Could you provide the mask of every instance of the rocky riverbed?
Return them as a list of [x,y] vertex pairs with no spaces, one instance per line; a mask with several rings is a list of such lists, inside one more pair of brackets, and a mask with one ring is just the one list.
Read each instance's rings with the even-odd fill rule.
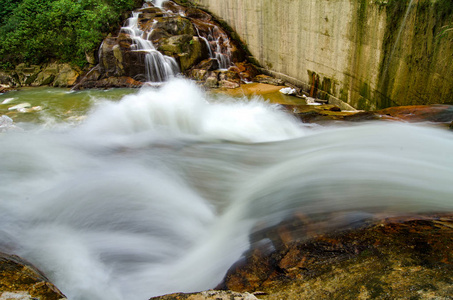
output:
[[[152,298],[165,300],[182,299],[192,300],[225,299],[247,300],[260,299],[322,299],[326,298],[383,299],[449,299],[453,292],[453,253],[450,248],[453,243],[453,217],[449,214],[417,215],[398,217],[385,217],[381,215],[365,218],[361,218],[353,214],[343,214],[311,217],[299,214],[273,227],[256,231],[250,238],[253,245],[235,265],[231,267],[223,282],[216,288],[220,291],[210,291],[187,294],[179,293]],[[1,290],[0,299],[63,299],[61,292],[47,280],[45,276],[18,256],[0,255]],[[332,228],[331,220],[336,220],[337,229]]]

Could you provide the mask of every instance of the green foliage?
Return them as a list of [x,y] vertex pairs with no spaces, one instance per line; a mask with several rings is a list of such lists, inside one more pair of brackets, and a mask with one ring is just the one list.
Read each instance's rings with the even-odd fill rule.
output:
[[82,66],[86,64],[85,53],[96,50],[107,33],[120,25],[123,13],[132,9],[137,5],[137,0],[0,0],[1,13],[0,27],[0,67],[5,67],[23,62],[33,64],[42,63],[53,59],[65,62],[70,62]]

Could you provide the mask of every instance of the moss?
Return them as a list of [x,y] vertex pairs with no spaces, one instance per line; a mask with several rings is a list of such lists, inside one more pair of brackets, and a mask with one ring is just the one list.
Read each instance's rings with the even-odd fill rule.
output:
[[346,87],[341,89],[340,90],[340,100],[345,101],[343,102],[348,102],[349,98],[349,93],[347,88]]
[[385,296],[386,292],[385,286],[384,288],[385,283],[381,282],[379,279],[375,278],[372,277],[365,286],[369,292],[369,296],[373,299]]

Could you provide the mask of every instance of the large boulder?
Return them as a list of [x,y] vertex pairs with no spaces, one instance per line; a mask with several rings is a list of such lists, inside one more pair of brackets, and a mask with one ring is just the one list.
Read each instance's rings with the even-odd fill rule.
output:
[[126,76],[120,77],[111,77],[100,79],[93,79],[91,80],[86,78],[80,82],[77,86],[74,87],[75,90],[79,90],[95,88],[102,88],[102,89],[118,87],[125,88],[138,88],[142,86],[143,82],[134,79]]
[[209,53],[205,43],[201,42],[199,37],[193,36],[186,34],[180,35],[172,36],[168,38],[164,38],[160,41],[158,49],[160,51],[164,54],[169,56],[176,57],[179,61],[181,71],[183,72],[199,62],[204,59],[209,57]]
[[34,82],[41,70],[41,66],[37,65],[27,65],[23,63],[21,63],[15,67],[15,73],[21,85],[30,85]]
[[35,300],[61,300],[66,299],[64,295],[37,269],[34,266],[17,256],[0,253],[0,299],[4,300],[8,299]]
[[78,79],[81,74],[81,72],[79,69],[75,68],[68,64],[60,64],[58,67],[58,73],[55,78],[53,82],[53,86],[58,87],[70,87],[75,85]]
[[452,279],[453,273],[453,254],[451,247],[453,240],[453,215],[431,215],[384,219],[377,221],[363,219],[352,224],[350,229],[346,229],[347,220],[358,219],[348,214],[323,218],[300,215],[286,221],[277,226],[255,232],[251,239],[254,246],[245,254],[244,258],[230,269],[223,282],[218,288],[250,292],[261,291],[261,299],[433,299],[450,299],[453,291]]
[[4,88],[8,87],[12,87],[19,86],[20,84],[18,81],[17,75],[13,72],[0,72],[0,85],[4,86]]
[[38,86],[49,85],[53,83],[55,79],[59,74],[60,70],[60,65],[55,63],[53,63],[43,67],[43,70],[39,73],[35,79],[30,85],[33,86]]
[[156,23],[153,27],[154,30],[161,30],[166,32],[171,35],[182,35],[186,34],[188,35],[195,36],[196,32],[194,27],[189,19],[183,17],[178,15],[178,16],[167,17],[163,17],[155,18]]
[[413,106],[402,106],[392,107],[376,111],[376,114],[389,118],[393,118],[398,120],[402,120],[410,122],[420,122],[424,121],[437,122],[448,122],[448,123],[453,121],[453,105],[415,105]]
[[100,49],[100,57],[99,70],[103,76],[101,77],[121,77],[125,76],[140,79],[146,77],[145,59],[147,52],[145,51],[135,51],[132,46],[134,41],[126,34],[122,33],[117,37],[110,37],[105,39]]

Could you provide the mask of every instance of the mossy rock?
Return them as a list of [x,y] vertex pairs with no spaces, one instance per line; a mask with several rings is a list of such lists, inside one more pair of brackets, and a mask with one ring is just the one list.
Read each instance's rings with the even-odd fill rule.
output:
[[154,29],[161,29],[167,32],[171,35],[183,35],[185,34],[193,36],[197,34],[191,22],[186,18],[179,16],[177,17],[166,17],[154,18],[158,21],[155,25]]

